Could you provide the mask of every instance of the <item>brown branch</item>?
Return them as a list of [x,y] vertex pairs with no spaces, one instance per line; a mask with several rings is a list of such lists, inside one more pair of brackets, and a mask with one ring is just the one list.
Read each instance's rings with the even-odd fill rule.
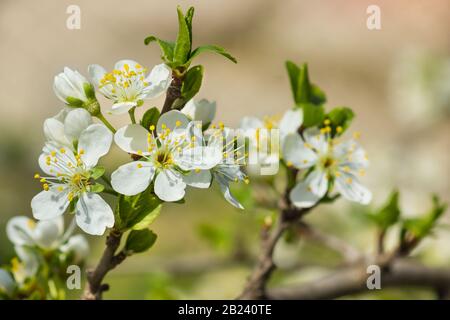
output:
[[[332,299],[352,294],[365,293],[373,292],[375,290],[369,290],[366,283],[368,275],[366,272],[366,265],[360,265],[343,269],[331,275],[315,281],[296,287],[276,288],[268,290],[267,299],[284,300]],[[429,268],[421,265],[414,264],[406,260],[399,259],[392,262],[389,269],[381,271],[381,288],[396,287],[416,287],[429,288],[435,290],[438,294],[438,298],[448,298],[450,286],[450,269]]]
[[87,300],[101,300],[103,292],[109,289],[108,285],[102,283],[104,278],[109,271],[113,269],[126,258],[125,252],[116,253],[119,246],[122,235],[122,233],[113,229],[108,236],[106,240],[106,247],[98,264],[94,270],[88,271],[87,276],[87,282],[84,294],[83,293],[82,299]]
[[173,104],[177,99],[181,97],[181,93],[182,79],[175,70],[172,73],[172,80],[166,94],[166,98],[163,107],[161,111],[161,114],[165,113],[171,110],[172,110]]

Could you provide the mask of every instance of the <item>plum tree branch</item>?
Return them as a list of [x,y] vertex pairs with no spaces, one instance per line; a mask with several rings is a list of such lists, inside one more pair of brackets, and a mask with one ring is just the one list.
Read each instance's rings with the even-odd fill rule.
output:
[[[359,264],[352,267],[343,269],[321,279],[294,287],[277,288],[269,289],[267,293],[267,299],[301,300],[316,299],[334,299],[353,294],[374,292],[369,290],[366,283],[367,279],[366,264]],[[421,265],[415,264],[405,259],[395,259],[390,265],[389,269],[383,270],[381,276],[381,288],[398,287],[416,287],[429,288],[434,290],[439,294],[438,298],[449,298],[450,282],[450,269],[445,269],[431,268]]]

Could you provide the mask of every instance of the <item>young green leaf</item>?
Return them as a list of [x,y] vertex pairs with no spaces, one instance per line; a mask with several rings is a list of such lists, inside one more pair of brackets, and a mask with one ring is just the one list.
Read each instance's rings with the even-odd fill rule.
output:
[[186,13],[185,17],[186,23],[188,27],[190,38],[190,42],[192,46],[192,22],[194,14],[194,7],[190,7]]
[[178,6],[177,9],[179,28],[177,38],[175,44],[173,62],[175,67],[183,65],[187,62],[191,51],[191,37],[187,23],[180,6]]
[[326,101],[326,97],[323,91],[317,86],[311,83],[309,79],[308,68],[307,64],[304,64],[300,67],[291,61],[286,61],[285,65],[288,72],[289,77],[294,100],[296,104],[300,106],[305,103],[310,103],[314,105],[323,105]]
[[129,234],[125,246],[125,250],[129,253],[139,253],[144,252],[151,248],[157,239],[157,235],[147,228],[142,230],[132,230]]
[[83,83],[83,88],[87,98],[92,100],[96,99],[95,90],[94,86],[90,83]]
[[154,36],[148,36],[144,41],[145,45],[147,45],[152,42],[157,42],[160,48],[162,53],[161,57],[166,64],[171,64],[173,61],[175,43],[167,41],[165,41]]
[[151,107],[153,108],[147,110],[144,114],[141,121],[141,125],[148,130],[152,125],[156,127],[157,122],[160,116],[160,112],[158,108],[154,107]]
[[399,206],[399,194],[398,190],[393,190],[387,201],[380,209],[375,212],[370,214],[369,217],[378,225],[380,229],[385,230],[391,226],[398,222],[401,212]]
[[345,132],[345,131],[350,125],[354,117],[354,113],[350,108],[346,107],[336,107],[329,112],[327,116],[331,123],[332,131],[332,136],[339,135],[340,135]]
[[193,67],[189,69],[185,75],[182,85],[181,90],[181,98],[176,100],[172,108],[179,108],[183,106],[187,102],[195,96],[199,91],[202,83],[203,75],[203,66],[199,65]]
[[93,185],[90,185],[89,188],[89,192],[98,193],[102,192],[105,188],[104,185],[97,183]]
[[316,126],[322,123],[325,117],[325,111],[323,106],[321,105],[315,105],[311,103],[302,103],[301,106],[303,110],[303,125],[305,128],[310,127]]
[[416,238],[420,239],[430,234],[435,226],[437,221],[447,208],[447,204],[441,202],[437,195],[433,195],[432,199],[433,205],[429,212],[422,217],[410,219],[406,219],[403,223],[403,229],[406,231],[411,233]]
[[300,69],[296,64],[291,61],[286,61],[285,64],[288,74],[290,81],[291,89],[293,96],[294,101],[297,103],[297,92]]
[[122,231],[132,228],[136,225],[142,222],[148,215],[155,214],[154,211],[161,204],[161,200],[157,196],[152,193],[152,188],[148,188],[147,190],[137,195],[133,196],[127,196],[121,195],[117,204],[115,212],[116,220],[117,227]]
[[204,52],[211,52],[219,54],[227,58],[232,61],[232,62],[237,63],[237,61],[235,57],[234,57],[223,48],[219,46],[213,45],[205,45],[199,47],[192,51],[192,52],[189,58],[189,62],[193,62],[191,61],[197,56]]

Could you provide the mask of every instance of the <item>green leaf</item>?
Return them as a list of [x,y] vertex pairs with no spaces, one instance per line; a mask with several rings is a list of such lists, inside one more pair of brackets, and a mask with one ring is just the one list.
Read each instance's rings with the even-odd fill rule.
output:
[[186,23],[188,27],[190,38],[190,42],[192,45],[192,22],[194,14],[194,7],[190,7],[186,13],[185,17]]
[[144,41],[145,45],[147,45],[152,42],[157,42],[161,50],[162,54],[161,59],[162,57],[163,61],[169,64],[174,61],[173,60],[175,44],[175,43],[163,40],[158,38],[154,36],[148,36]]
[[285,64],[288,74],[290,81],[291,89],[293,96],[294,101],[297,103],[297,92],[300,69],[296,64],[291,61],[286,61]]
[[150,126],[153,125],[156,127],[157,123],[158,120],[160,116],[160,112],[158,108],[154,107],[149,109],[144,113],[144,114],[141,121],[141,125],[148,130],[149,130]]
[[205,45],[197,48],[193,51],[189,58],[189,62],[190,62],[197,56],[204,52],[211,52],[219,54],[227,58],[232,61],[232,62],[237,63],[237,61],[235,57],[234,57],[230,54],[223,48],[219,46],[213,45]]
[[89,192],[95,193],[99,193],[103,191],[105,189],[104,185],[97,183],[93,185],[90,185],[89,188]]
[[101,166],[96,166],[90,170],[91,175],[89,176],[93,179],[96,180],[102,176],[105,172],[105,167]]
[[387,201],[380,209],[375,212],[370,214],[369,216],[381,229],[385,230],[399,221],[400,216],[401,212],[399,206],[399,194],[398,190],[393,190]]
[[[156,209],[160,206],[161,200],[151,191],[153,191],[150,186],[146,191],[134,196],[130,196],[120,195],[119,200],[116,207],[115,214],[118,228],[122,231],[132,228],[142,222],[149,215],[155,214],[154,211]],[[152,221],[155,219],[153,217]]]
[[323,105],[326,101],[326,97],[323,91],[317,86],[311,83],[309,77],[308,68],[307,64],[303,64],[300,68],[294,63],[290,61],[286,61],[286,66],[288,73],[295,103],[300,106],[302,104],[309,103],[315,105]]
[[179,108],[183,106],[187,102],[195,96],[199,91],[202,83],[203,75],[203,66],[199,65],[193,67],[189,69],[185,75],[182,85],[181,90],[181,98],[177,99],[174,103],[173,108]]
[[180,6],[178,6],[177,9],[179,28],[177,38],[175,43],[173,61],[175,66],[180,66],[185,64],[188,60],[191,50],[191,37],[187,23]]
[[132,230],[129,234],[125,246],[125,251],[132,253],[139,253],[144,252],[151,248],[154,244],[158,236],[149,229],[144,229],[142,230]]
[[[327,116],[331,123],[332,131],[332,135],[340,135],[345,132],[345,131],[350,125],[354,117],[354,113],[351,108],[345,107],[336,107],[329,112]],[[337,129],[338,127],[342,128],[338,130]]]
[[158,206],[149,213],[141,220],[132,227],[133,230],[139,230],[147,228],[150,225],[154,222],[156,218],[160,215],[162,204],[159,204]]
[[322,123],[325,117],[325,111],[323,106],[321,105],[315,105],[311,103],[304,103],[300,105],[303,110],[303,125],[305,128],[310,127],[316,126]]
[[424,237],[431,233],[437,221],[447,208],[447,204],[441,203],[437,195],[433,195],[432,199],[433,205],[429,212],[422,217],[410,219],[406,219],[403,223],[403,229],[409,232],[419,239]]

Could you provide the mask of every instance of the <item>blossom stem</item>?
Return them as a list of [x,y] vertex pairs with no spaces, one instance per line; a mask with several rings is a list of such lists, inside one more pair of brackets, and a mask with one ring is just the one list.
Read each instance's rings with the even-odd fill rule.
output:
[[135,124],[136,124],[135,113],[135,111],[136,107],[132,107],[128,112],[132,123]]
[[105,124],[105,126],[109,128],[114,134],[116,131],[116,130],[108,121],[103,115],[102,113],[99,113],[96,117]]
[[171,110],[172,110],[173,104],[175,100],[181,97],[181,88],[183,81],[183,79],[174,71],[172,74],[172,80],[170,85],[167,91],[166,98],[163,107],[161,111],[161,114],[163,114]]

